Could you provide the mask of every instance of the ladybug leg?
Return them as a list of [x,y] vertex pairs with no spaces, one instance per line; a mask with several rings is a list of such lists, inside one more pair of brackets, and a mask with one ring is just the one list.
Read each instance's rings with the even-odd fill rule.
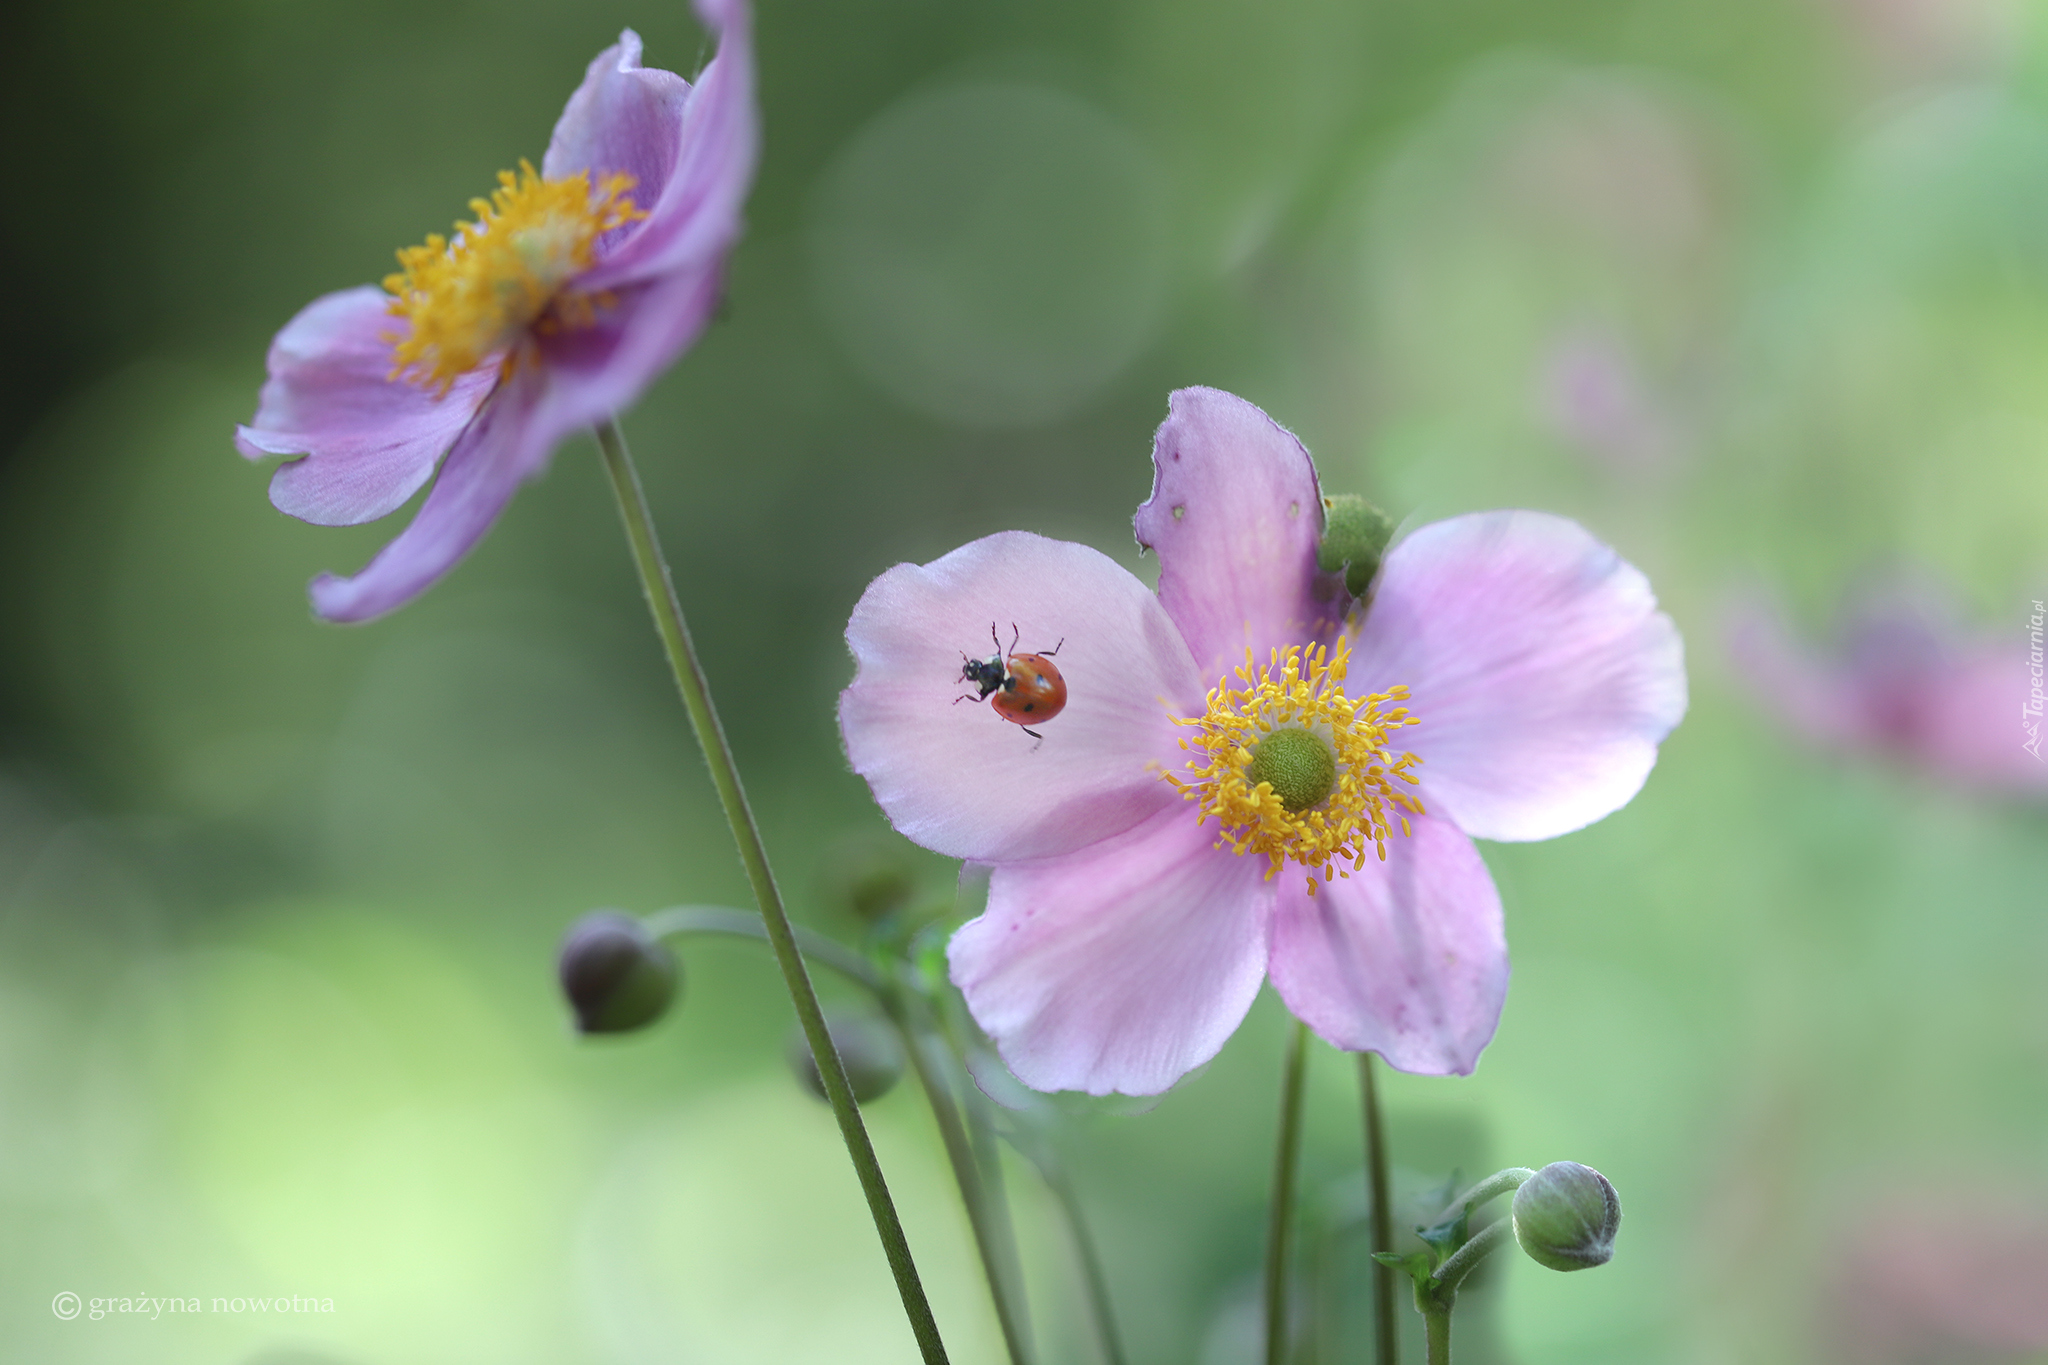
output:
[[1016,650],[1016,645],[1022,633],[1013,621],[1013,641],[1009,653],[1014,656]]
[[991,625],[991,638],[998,660],[1002,658],[1003,654],[999,639],[996,630],[995,624],[992,620]]
[[1055,657],[1064,643],[1064,637],[1061,637],[1059,642],[1056,646],[1049,650],[1036,651],[1044,657]]

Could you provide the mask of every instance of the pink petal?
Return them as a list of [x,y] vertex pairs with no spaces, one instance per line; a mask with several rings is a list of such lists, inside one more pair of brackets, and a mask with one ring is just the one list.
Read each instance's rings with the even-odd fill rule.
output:
[[305,456],[277,468],[271,484],[272,503],[288,514],[319,525],[352,525],[370,521],[396,510],[429,478],[438,459],[470,421],[497,381],[495,366],[461,376],[445,396],[390,376],[393,354],[388,335],[403,324],[388,314],[389,296],[379,288],[366,286],[323,296],[307,306],[278,333],[268,355],[269,376],[251,424],[236,428],[236,447],[251,460],[273,455]]
[[2041,742],[2048,734],[2041,713],[2029,713],[2032,677],[2027,648],[1992,645],[1963,650],[1929,685],[1921,702],[1920,723],[1911,754],[1956,784],[2023,794],[2048,794],[2048,761],[2039,755],[2048,752]]
[[1155,437],[1153,493],[1134,518],[1137,540],[1160,556],[1159,597],[1181,631],[1207,684],[1243,663],[1247,646],[1263,662],[1270,647],[1329,636],[1350,606],[1337,575],[1317,575],[1315,559],[1324,524],[1318,484],[1310,456],[1295,437],[1245,400],[1211,388],[1187,388],[1171,395],[1168,416]]
[[348,623],[369,620],[407,603],[444,575],[481,539],[522,482],[541,471],[552,446],[535,440],[530,419],[535,398],[541,390],[536,371],[520,368],[500,386],[451,451],[434,486],[410,525],[388,544],[353,579],[321,574],[310,587],[315,612],[326,619]]
[[542,163],[542,175],[553,180],[588,171],[594,181],[621,171],[635,178],[631,196],[644,211],[658,202],[676,164],[685,112],[692,93],[689,83],[673,72],[641,66],[642,39],[630,29],[623,31],[617,44],[601,52],[589,65],[585,79],[569,99],[554,130]]
[[1273,898],[1264,860],[1214,850],[1215,829],[1198,825],[1190,807],[1158,813],[1143,825],[1064,857],[998,866],[992,874],[987,911],[955,933],[948,950],[952,979],[1015,1076],[1034,1089],[1156,1094],[1213,1057],[1244,1018],[1266,973],[1266,923]]
[[[666,72],[661,99],[613,93],[612,87],[652,75],[638,69],[639,42],[629,30],[611,52],[601,57],[565,112],[547,157],[548,174],[625,168],[640,179],[634,198],[649,216],[600,246],[601,259],[582,281],[589,290],[610,289],[676,272],[715,272],[742,230],[741,210],[753,177],[759,146],[749,12],[738,0],[699,4],[700,16],[720,33],[719,50],[691,90]],[[613,52],[618,54],[606,71],[599,68]],[[683,87],[686,97],[678,102],[674,87]]]
[[[898,831],[951,857],[997,861],[1063,854],[1128,828],[1181,798],[1160,776],[1163,763],[1179,758],[1177,729],[1168,716],[1199,709],[1201,691],[1183,642],[1157,601],[1138,580],[1093,548],[1009,531],[975,541],[926,566],[899,564],[872,582],[853,612],[846,634],[859,671],[840,699],[840,722],[848,756]],[[961,674],[968,652],[985,659],[997,651],[990,638],[992,622],[1008,655],[1013,624],[1022,631],[1018,652],[1060,650],[1054,660],[1069,690],[1065,710],[1039,726],[1044,740],[1036,742],[981,702]]]
[[1624,805],[1646,781],[1660,743],[1687,708],[1682,642],[1670,618],[1659,612],[1647,578],[1573,521],[1539,512],[1506,511],[1463,516],[1423,527],[1391,550],[1357,640],[1349,690],[1354,695],[1406,682],[1419,725],[1399,731],[1394,743],[1421,756],[1422,796],[1428,808],[1475,837],[1503,840],[1545,839],[1582,827]]
[[616,291],[611,305],[600,310],[593,326],[564,329],[532,339],[543,371],[533,417],[538,439],[551,447],[566,436],[609,419],[626,409],[700,334],[717,309],[722,275],[717,267],[699,271],[678,271]]
[[1413,836],[1391,839],[1386,862],[1375,861],[1309,896],[1299,871],[1291,866],[1281,874],[1272,927],[1271,976],[1288,1008],[1323,1038],[1340,1049],[1377,1052],[1397,1069],[1422,1074],[1470,1074],[1496,1029],[1510,976],[1500,902],[1492,879],[1471,840],[1443,819],[1411,818]]

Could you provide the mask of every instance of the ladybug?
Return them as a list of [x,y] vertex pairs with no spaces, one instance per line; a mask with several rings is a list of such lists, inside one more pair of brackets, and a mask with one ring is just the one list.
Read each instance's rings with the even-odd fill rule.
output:
[[954,701],[993,699],[990,706],[1001,717],[1024,728],[1025,733],[1042,740],[1043,736],[1028,726],[1055,718],[1067,702],[1067,686],[1052,658],[1064,644],[1064,638],[1050,650],[1033,653],[1014,653],[1019,632],[1014,624],[1011,650],[1006,657],[992,622],[990,635],[997,653],[986,661],[964,658],[960,681],[973,684],[979,689],[976,697],[961,696]]

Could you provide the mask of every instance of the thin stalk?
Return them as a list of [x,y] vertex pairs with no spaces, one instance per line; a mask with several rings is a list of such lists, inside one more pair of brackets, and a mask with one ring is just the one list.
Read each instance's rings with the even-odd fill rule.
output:
[[977,1169],[981,1172],[992,1245],[1000,1260],[999,1275],[1016,1304],[1017,1327],[1027,1355],[1030,1350],[1028,1301],[1025,1289],[1021,1256],[1001,1164],[1001,1151],[989,1113],[987,1097],[978,1089],[962,1055],[947,1049],[950,1073],[958,1087]]
[[1439,1266],[1432,1278],[1432,1284],[1441,1287],[1441,1292],[1448,1294],[1455,1291],[1485,1257],[1512,1237],[1512,1217],[1503,1217],[1483,1229],[1469,1240]]
[[[647,932],[657,938],[695,934],[715,934],[747,938],[766,944],[771,940],[760,915],[718,906],[686,905],[669,907],[647,915],[643,922]],[[880,998],[885,989],[883,981],[866,959],[839,943],[802,926],[794,926],[794,937],[803,956],[812,963],[830,968],[860,984]]]
[[1283,1087],[1269,1228],[1265,1282],[1266,1365],[1285,1365],[1289,1335],[1288,1304],[1288,1264],[1295,1199],[1295,1185],[1298,1162],[1307,1050],[1307,1026],[1297,1022],[1290,1035],[1283,1071]]
[[[1077,1189],[1052,1144],[1041,1135],[1029,1136],[1014,1124],[1007,1136],[1013,1149],[1031,1163],[1055,1199],[1068,1228],[1079,1263],[1091,1317],[1105,1365],[1127,1365],[1105,1270]],[[995,1138],[987,1096],[974,1081],[968,1060],[971,1046],[957,995],[949,994],[932,1003],[942,1035],[967,1079],[964,1088],[977,1141]],[[1008,1246],[1015,1256],[1014,1232]]]
[[1061,1164],[1049,1157],[1037,1163],[1041,1174],[1062,1210],[1079,1259],[1094,1324],[1106,1365],[1126,1365],[1104,1266],[1086,1220],[1078,1192]]
[[[1371,1251],[1394,1251],[1388,1154],[1377,1091],[1374,1054],[1361,1051],[1359,1060],[1366,1170],[1370,1207]],[[1395,1277],[1393,1268],[1374,1261],[1372,1268],[1376,1365],[1398,1365],[1398,1321],[1395,1304]]]
[[856,1103],[841,1059],[831,1042],[823,1014],[774,880],[761,836],[750,811],[729,746],[721,726],[674,587],[636,469],[615,421],[606,419],[594,431],[619,505],[632,557],[659,636],[733,834],[771,944],[868,1206],[925,1365],[946,1365],[947,1356],[879,1162]]
[[903,1036],[906,1052],[926,1094],[961,1195],[1012,1365],[1029,1365],[1030,1355],[1022,1304],[1009,1281],[981,1167],[955,1101],[955,1091],[932,1055],[936,1041],[927,1029],[913,1024],[900,994],[891,998],[891,1015]]

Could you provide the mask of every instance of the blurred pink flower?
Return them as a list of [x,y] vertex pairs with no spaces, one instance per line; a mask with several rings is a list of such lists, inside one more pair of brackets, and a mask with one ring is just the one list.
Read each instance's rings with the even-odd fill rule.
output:
[[[1596,821],[1633,797],[1686,706],[1681,639],[1640,573],[1570,520],[1522,510],[1468,515],[1422,527],[1390,549],[1362,620],[1336,577],[1316,572],[1323,509],[1314,468],[1301,443],[1250,403],[1213,389],[1179,390],[1154,443],[1155,488],[1135,516],[1138,541],[1161,558],[1158,595],[1092,548],[1013,531],[977,540],[925,566],[899,564],[869,585],[846,631],[859,668],[839,707],[847,754],[899,831],[939,853],[992,865],[987,908],[950,943],[951,977],[1015,1074],[1033,1088],[1157,1094],[1221,1049],[1269,974],[1288,1007],[1335,1047],[1377,1051],[1398,1068],[1427,1074],[1469,1073],[1497,1025],[1509,972],[1497,891],[1471,839],[1543,840]],[[1059,648],[1069,699],[1037,745],[979,705],[960,705],[962,657],[988,639],[991,622],[1022,629],[1025,648]],[[1322,802],[1291,809],[1246,771],[1265,736],[1288,728],[1317,735],[1336,767]]]
[[2024,747],[2040,715],[2026,716],[2031,682],[2025,618],[2017,618],[2003,637],[1966,634],[1944,596],[1926,583],[1895,576],[1873,580],[1854,595],[1837,617],[1835,649],[1817,653],[1794,638],[1780,610],[1759,594],[1743,599],[1731,610],[1728,644],[1737,671],[1759,703],[1815,746],[1836,751],[1874,751],[1911,763],[1958,786],[2021,793],[2048,793],[2048,765]]
[[593,61],[557,124],[539,172],[503,173],[493,199],[471,201],[479,220],[398,255],[404,269],[384,282],[323,296],[302,310],[273,341],[258,412],[235,436],[245,457],[300,456],[278,467],[269,491],[279,510],[321,526],[362,524],[398,510],[446,462],[414,520],[353,579],[322,575],[310,587],[315,611],[334,621],[361,621],[395,609],[432,585],[480,540],[521,483],[539,474],[563,436],[614,416],[703,331],[718,302],[725,255],[736,240],[757,151],[748,13],[743,0],[699,0],[700,14],[721,33],[720,52],[694,87],[670,72],[640,66],[641,40],[630,30]]
[[1917,1365],[1921,1362],[1958,1362],[2032,1359],[2048,1348],[2048,1206],[1925,1197],[1895,1200],[1863,1219],[1845,1240],[1845,1255],[1829,1304],[1829,1336],[1835,1357],[1851,1365]]

